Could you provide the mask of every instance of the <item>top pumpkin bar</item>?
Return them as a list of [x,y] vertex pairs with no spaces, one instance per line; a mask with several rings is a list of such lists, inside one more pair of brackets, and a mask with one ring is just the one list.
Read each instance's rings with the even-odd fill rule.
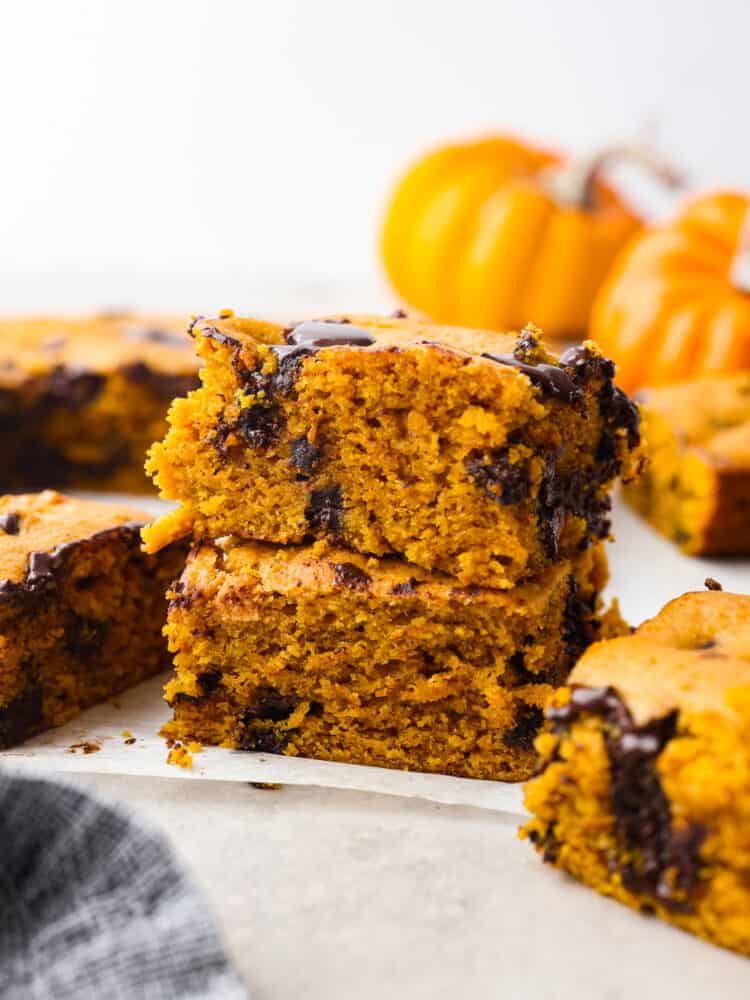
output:
[[196,539],[233,535],[278,543],[296,543],[322,537],[365,554],[401,556],[426,569],[443,571],[461,582],[505,589],[608,534],[609,489],[619,472],[629,476],[637,466],[638,408],[612,383],[614,368],[590,342],[566,352],[559,360],[546,351],[532,327],[516,335],[438,326],[402,317],[350,316],[286,327],[224,313],[214,322],[199,317],[190,328],[203,361],[202,388],[172,405],[167,439],[153,447],[146,467],[165,496],[181,505],[143,532],[147,549],[153,552],[191,531]]

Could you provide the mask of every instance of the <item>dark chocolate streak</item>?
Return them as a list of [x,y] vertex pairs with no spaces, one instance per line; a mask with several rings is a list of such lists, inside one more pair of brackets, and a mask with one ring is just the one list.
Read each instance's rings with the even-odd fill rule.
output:
[[0,749],[5,749],[21,742],[35,732],[42,720],[43,714],[42,695],[41,688],[37,680],[29,675],[24,691],[9,703],[0,708]]
[[617,835],[625,850],[636,853],[636,859],[624,866],[617,864],[625,887],[633,892],[649,895],[671,909],[687,912],[691,909],[689,898],[697,883],[700,847],[705,837],[705,829],[695,822],[676,831],[672,826],[670,806],[655,767],[656,759],[676,733],[677,711],[637,727],[627,707],[613,687],[574,687],[567,705],[548,709],[547,716],[558,732],[564,731],[585,712],[600,715],[606,722],[605,742],[610,764],[612,805]]
[[134,362],[123,366],[118,369],[120,374],[128,381],[145,387],[157,399],[168,402],[177,397],[182,397],[200,385],[198,374],[173,374],[162,372],[152,368],[144,362]]
[[43,551],[29,553],[25,578],[20,581],[0,580],[0,602],[7,600],[35,601],[41,595],[45,595],[55,588],[60,573],[64,571],[68,560],[77,547],[121,535],[130,547],[137,547],[140,543],[140,531],[144,524],[137,522],[126,522],[119,525],[96,532],[88,537],[74,540],[55,547],[49,552]]
[[10,511],[0,517],[0,530],[9,535],[17,535],[20,530],[20,514],[16,511]]
[[563,368],[547,363],[531,364],[517,359],[513,354],[505,354],[483,353],[481,356],[500,364],[515,368],[528,377],[532,383],[548,394],[560,398],[567,403],[577,402],[582,396],[581,390]]

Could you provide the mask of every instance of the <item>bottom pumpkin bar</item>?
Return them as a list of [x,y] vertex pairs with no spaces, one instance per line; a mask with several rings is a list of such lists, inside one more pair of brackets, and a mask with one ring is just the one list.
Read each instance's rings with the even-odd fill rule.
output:
[[541,735],[536,743],[543,757],[542,772],[526,786],[526,805],[534,817],[522,831],[549,861],[604,894],[731,949],[750,955],[750,597],[718,592],[687,594],[671,603],[633,635],[594,645],[571,673],[569,688],[557,693],[547,715],[555,731]]
[[287,548],[245,541],[231,546],[201,545],[192,552],[183,575],[173,590],[166,632],[175,658],[175,674],[165,690],[175,714],[164,735],[241,749],[484,778],[515,780],[529,776],[537,759],[532,745],[553,687],[563,682],[579,654],[599,633],[598,595],[606,580],[606,560],[601,547],[589,550],[510,591],[458,586],[453,579],[424,571],[397,559],[370,559],[326,544]]
[[149,517],[138,510],[66,497],[53,491],[0,497],[0,748],[5,748],[43,730],[64,723],[85,708],[114,695],[168,666],[169,658],[162,631],[166,615],[165,590],[184,564],[185,550],[173,548],[162,557],[147,556],[140,551],[140,529]]

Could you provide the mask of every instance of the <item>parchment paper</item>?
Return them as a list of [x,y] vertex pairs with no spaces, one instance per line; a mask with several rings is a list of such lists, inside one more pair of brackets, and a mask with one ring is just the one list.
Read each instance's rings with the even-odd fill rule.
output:
[[[518,785],[415,773],[206,747],[194,756],[191,770],[167,764],[167,747],[158,732],[170,714],[160,695],[164,677],[149,680],[116,700],[91,709],[67,725],[34,738],[22,746],[0,753],[0,763],[55,772],[102,773],[168,777],[188,782],[197,780],[258,782],[320,786],[416,797],[446,804],[459,804],[523,815],[522,790]],[[705,576],[717,577],[727,590],[750,593],[750,561],[688,559],[654,533],[622,504],[615,502],[614,521],[617,544],[610,547],[611,580],[608,593],[619,598],[624,615],[633,625],[656,613],[662,605],[685,590],[701,590]],[[133,497],[124,501],[157,515],[170,506],[153,498]],[[101,749],[88,753],[75,744],[97,744]],[[136,740],[128,746],[122,733],[128,730]],[[108,498],[123,503],[122,496]]]

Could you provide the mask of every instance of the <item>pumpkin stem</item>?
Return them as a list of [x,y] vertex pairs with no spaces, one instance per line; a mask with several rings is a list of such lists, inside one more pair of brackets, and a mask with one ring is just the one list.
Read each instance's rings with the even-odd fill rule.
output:
[[561,204],[589,211],[595,208],[597,201],[596,185],[603,170],[613,162],[622,161],[635,163],[670,188],[684,187],[685,178],[671,166],[646,149],[628,145],[617,145],[605,149],[586,159],[574,159],[560,166],[554,166],[543,171],[545,188],[552,197]]
[[732,263],[730,271],[730,281],[737,290],[750,295],[750,206],[746,213],[744,221],[740,230],[737,248]]

